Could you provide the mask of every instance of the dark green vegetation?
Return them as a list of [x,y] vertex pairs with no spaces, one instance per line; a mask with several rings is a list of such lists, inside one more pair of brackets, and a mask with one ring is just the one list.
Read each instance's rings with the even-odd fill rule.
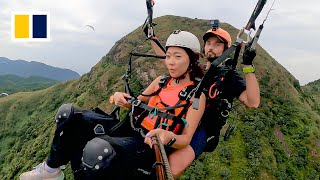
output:
[[15,75],[0,75],[0,93],[4,92],[10,94],[17,92],[34,91],[39,89],[43,89],[58,83],[58,81],[41,77],[32,76],[27,78],[20,77]]
[[302,90],[303,100],[311,105],[311,108],[318,113],[319,116],[320,114],[320,79],[313,82],[307,84],[306,86],[302,87]]
[[[205,153],[199,157],[183,175],[180,179],[308,179],[319,179],[320,169],[320,120],[318,108],[320,83],[309,84],[304,87],[300,87],[299,82],[284,68],[264,50],[258,45],[258,54],[255,61],[257,76],[260,84],[262,100],[259,110],[249,110],[237,103],[228,122],[236,126],[228,142],[223,140],[222,136],[219,145],[214,153]],[[124,82],[119,78],[125,73],[128,60],[128,53],[136,46],[143,41],[144,37],[140,27],[118,41],[106,56],[88,73],[76,80],[58,84],[47,89],[28,93],[20,93],[0,99],[0,179],[15,179],[21,173],[43,161],[47,156],[55,127],[53,119],[56,111],[62,103],[73,102],[75,106],[82,108],[90,108],[98,106],[109,113],[112,108],[107,102],[108,97],[115,91],[122,91]],[[162,43],[174,29],[188,30],[196,34],[200,40],[202,34],[209,28],[209,21],[171,16],[165,16],[154,20],[157,24],[156,33]],[[136,58],[133,63],[134,77],[131,82],[135,91],[139,91],[149,83],[157,76],[166,72],[163,66],[158,60],[147,58]],[[228,30],[235,38],[238,30],[227,24],[222,24],[222,27]],[[148,42],[139,47],[139,51],[152,53]],[[72,179],[69,168],[66,169],[67,179]]]

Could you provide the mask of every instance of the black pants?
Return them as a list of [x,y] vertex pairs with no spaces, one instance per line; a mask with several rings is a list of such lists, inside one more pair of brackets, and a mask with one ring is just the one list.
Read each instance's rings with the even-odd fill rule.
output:
[[73,172],[77,172],[80,168],[81,164],[81,160],[83,149],[88,141],[92,139],[97,136],[99,136],[94,133],[94,129],[97,124],[101,124],[106,132],[119,122],[119,121],[112,116],[107,114],[102,113],[91,110],[84,110],[72,116],[67,122],[62,125],[58,124],[56,129],[49,156],[47,160],[47,165],[53,168],[57,168],[68,163],[70,161]]
[[155,175],[152,165],[155,163],[155,157],[154,152],[148,145],[144,143],[144,138],[142,138],[140,134],[136,133],[129,137],[113,137],[106,135],[98,137],[105,140],[113,147],[117,155],[112,159],[111,163],[106,166],[102,168],[97,172],[83,171],[82,178],[79,179],[92,180],[107,180],[105,179],[118,180],[134,179],[145,180],[156,179],[154,175]]
[[[155,161],[154,151],[149,146],[145,144],[143,139],[140,134],[133,131],[128,123],[122,124],[118,130],[108,135],[94,134],[94,129],[98,123],[103,126],[105,133],[115,126],[119,125],[119,121],[112,116],[107,114],[90,110],[84,110],[72,116],[67,122],[60,126],[58,124],[55,133],[47,163],[51,168],[57,168],[68,163],[70,161],[74,176],[76,180],[91,179],[121,179],[123,180],[135,177],[139,179],[154,179],[154,171],[152,174],[152,166]],[[98,137],[107,141],[110,143],[117,153],[110,167],[106,167],[104,171],[97,174],[87,174],[83,169],[81,158],[83,154],[83,150],[88,141],[96,137]],[[171,147],[167,152],[172,152]],[[123,122],[129,122],[127,118]]]

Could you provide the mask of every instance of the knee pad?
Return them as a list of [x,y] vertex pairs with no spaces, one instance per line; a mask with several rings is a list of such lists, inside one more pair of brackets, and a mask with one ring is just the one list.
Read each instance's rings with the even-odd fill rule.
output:
[[74,113],[74,109],[71,103],[67,103],[69,104],[65,104],[61,105],[57,112],[56,116],[55,117],[55,121],[59,127],[60,126],[61,126],[67,122],[68,122],[68,121]]
[[82,163],[85,171],[94,172],[96,172],[100,170],[104,170],[109,168],[111,163],[111,160],[115,157],[116,153],[112,146],[109,143],[109,142],[103,139],[96,137],[88,142],[85,147],[83,151]]

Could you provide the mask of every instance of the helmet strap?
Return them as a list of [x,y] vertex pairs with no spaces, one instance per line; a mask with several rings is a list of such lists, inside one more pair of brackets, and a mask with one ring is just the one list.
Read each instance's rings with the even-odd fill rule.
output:
[[180,80],[184,79],[186,76],[186,75],[191,73],[192,71],[191,66],[193,65],[189,65],[189,66],[185,73],[178,77],[176,78],[172,78],[177,82],[175,83],[179,84]]

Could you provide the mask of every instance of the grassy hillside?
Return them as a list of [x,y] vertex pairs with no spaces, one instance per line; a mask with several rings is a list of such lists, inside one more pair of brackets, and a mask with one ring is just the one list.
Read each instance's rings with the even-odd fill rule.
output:
[[[262,99],[261,106],[258,110],[248,110],[237,102],[229,122],[236,126],[230,139],[224,142],[221,136],[221,142],[215,152],[202,154],[183,175],[180,179],[314,179],[319,179],[320,169],[320,129],[320,116],[309,104],[299,84],[295,78],[262,48],[258,45],[257,56],[255,62],[257,75],[260,85]],[[19,174],[42,161],[47,157],[54,130],[54,123],[53,118],[56,111],[61,104],[71,102],[77,107],[84,108],[90,108],[98,106],[109,113],[112,107],[106,100],[114,91],[123,91],[123,81],[119,78],[125,73],[130,51],[145,40],[141,28],[137,29],[119,40],[110,51],[90,72],[84,75],[80,79],[55,85],[47,89],[28,93],[19,93],[0,99],[0,119],[2,126],[0,126],[0,179],[16,179]],[[193,19],[173,16],[163,16],[155,20],[157,37],[163,42],[174,29],[189,30],[200,38],[205,31],[210,28],[208,20]],[[133,67],[134,75],[131,82],[135,91],[139,91],[149,83],[157,76],[165,72],[163,65],[157,60],[150,58],[133,58]],[[231,32],[232,37],[236,37],[238,30],[227,24],[222,24],[222,28]],[[148,42],[139,46],[137,51],[153,53]],[[68,168],[66,179],[73,179]]]
[[313,82],[309,83],[303,87],[302,88],[305,101],[310,104],[310,105],[314,111],[316,111],[320,116],[320,79]]
[[0,93],[5,92],[9,94],[16,93],[14,92],[32,91],[46,88],[55,84],[59,82],[58,81],[41,77],[33,76],[26,78],[14,75],[0,75]]

